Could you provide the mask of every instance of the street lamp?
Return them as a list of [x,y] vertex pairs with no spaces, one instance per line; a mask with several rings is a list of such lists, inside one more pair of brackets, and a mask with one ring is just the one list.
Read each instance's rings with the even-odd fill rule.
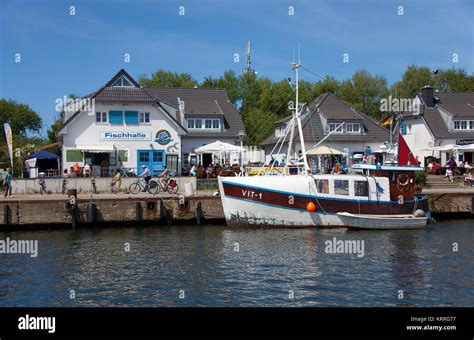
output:
[[245,133],[244,130],[240,130],[238,134],[239,142],[240,140],[240,145],[241,149],[240,150],[240,165],[243,166],[243,141],[245,137]]

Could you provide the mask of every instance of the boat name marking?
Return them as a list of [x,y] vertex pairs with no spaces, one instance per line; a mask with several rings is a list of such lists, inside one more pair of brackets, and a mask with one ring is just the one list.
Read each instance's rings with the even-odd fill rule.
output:
[[248,190],[242,190],[242,196],[244,197],[253,198],[257,198],[261,200],[263,196],[263,194],[262,192],[258,193],[254,191]]

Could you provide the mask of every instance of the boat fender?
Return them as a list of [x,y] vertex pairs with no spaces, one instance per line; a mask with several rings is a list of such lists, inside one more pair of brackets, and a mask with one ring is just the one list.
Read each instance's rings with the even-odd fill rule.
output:
[[423,209],[418,209],[412,214],[416,217],[425,217],[426,215],[425,211],[421,210]]
[[308,202],[307,207],[306,207],[308,212],[313,213],[317,210],[317,209],[316,205],[312,202]]

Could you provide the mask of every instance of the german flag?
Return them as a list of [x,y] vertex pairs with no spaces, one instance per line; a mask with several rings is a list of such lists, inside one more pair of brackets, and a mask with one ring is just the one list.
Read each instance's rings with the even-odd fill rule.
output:
[[381,126],[383,126],[392,125],[394,121],[393,118],[393,116],[391,116],[387,117],[383,122],[382,120]]

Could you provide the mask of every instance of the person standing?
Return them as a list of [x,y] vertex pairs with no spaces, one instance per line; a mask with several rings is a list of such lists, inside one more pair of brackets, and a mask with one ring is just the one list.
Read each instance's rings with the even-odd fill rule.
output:
[[9,195],[10,198],[12,198],[12,187],[11,182],[13,177],[11,168],[7,168],[6,170],[7,172],[3,180],[5,188],[5,193],[4,197],[6,197]]

